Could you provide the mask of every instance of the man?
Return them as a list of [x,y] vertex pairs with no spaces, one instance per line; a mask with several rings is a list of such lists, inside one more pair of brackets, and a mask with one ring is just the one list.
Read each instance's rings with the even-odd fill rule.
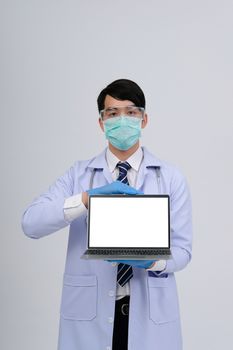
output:
[[[97,101],[100,115],[99,124],[108,141],[108,147],[98,156],[86,161],[78,161],[43,194],[36,199],[27,209],[23,215],[22,226],[26,235],[32,238],[41,238],[70,224],[68,249],[64,277],[61,307],[59,342],[59,350],[122,350],[126,349],[133,350],[182,350],[182,342],[178,299],[174,273],[184,268],[191,259],[192,236],[191,213],[191,202],[188,188],[184,177],[176,168],[160,160],[148,152],[146,148],[140,146],[141,130],[147,126],[148,117],[145,111],[145,97],[140,87],[132,81],[120,78],[107,86],[100,94]],[[128,261],[119,263],[107,261],[86,260],[80,259],[87,246],[86,218],[89,194],[111,194],[118,193],[135,194],[141,192],[148,194],[164,193],[170,195],[171,205],[171,243],[172,259],[153,261]],[[119,219],[112,225],[119,225]]]

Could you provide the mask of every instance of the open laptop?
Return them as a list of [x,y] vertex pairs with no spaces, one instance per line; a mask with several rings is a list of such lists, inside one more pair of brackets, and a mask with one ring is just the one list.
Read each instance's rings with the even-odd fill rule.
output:
[[89,195],[88,218],[88,248],[81,258],[88,259],[141,260],[166,259],[171,258],[170,243],[170,202],[169,195],[121,195]]

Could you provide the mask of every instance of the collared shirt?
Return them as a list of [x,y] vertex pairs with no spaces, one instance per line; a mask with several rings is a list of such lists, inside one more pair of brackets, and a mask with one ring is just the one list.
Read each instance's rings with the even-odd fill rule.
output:
[[[77,194],[66,199],[64,205],[64,215],[66,220],[70,222],[85,213],[87,209],[82,201],[82,194]],[[140,146],[127,160],[131,167],[127,172],[127,176],[130,186],[135,187],[137,179],[138,172],[143,158],[143,152]],[[107,148],[106,153],[106,160],[110,171],[112,175],[112,179],[115,181],[118,177],[119,173],[119,169],[117,168],[117,164],[120,160],[111,152],[109,148]],[[130,295],[130,281],[122,287],[117,283],[116,299],[120,299],[126,295]],[[159,260],[149,269],[146,270],[151,271],[162,271],[166,266],[166,260]]]
[[[131,155],[127,160],[131,167],[128,171],[127,174],[128,181],[130,186],[135,187],[136,185],[137,173],[138,175],[139,168],[143,158],[143,152],[141,147],[139,147],[134,154]],[[112,175],[113,180],[117,179],[119,174],[119,170],[117,167],[117,165],[120,160],[111,152],[109,148],[107,148],[106,155],[106,160],[110,171]]]
[[[135,187],[136,183],[137,176],[140,165],[143,158],[143,152],[141,147],[139,147],[134,154],[131,155],[127,160],[131,167],[128,171],[127,174],[128,181],[130,186]],[[106,160],[110,171],[112,175],[113,180],[117,179],[119,174],[119,170],[117,167],[117,165],[120,160],[111,152],[109,148],[107,148],[106,155]],[[116,298],[117,300],[122,298],[127,295],[130,295],[130,281],[127,283],[122,287],[117,282]]]

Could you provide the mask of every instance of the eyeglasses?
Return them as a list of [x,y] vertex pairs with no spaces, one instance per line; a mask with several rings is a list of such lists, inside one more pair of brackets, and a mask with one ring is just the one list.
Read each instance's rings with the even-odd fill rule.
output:
[[102,120],[105,120],[117,117],[119,117],[122,115],[129,117],[134,117],[143,119],[145,110],[143,107],[129,106],[125,106],[127,107],[110,107],[106,109],[104,109],[100,111],[100,115]]

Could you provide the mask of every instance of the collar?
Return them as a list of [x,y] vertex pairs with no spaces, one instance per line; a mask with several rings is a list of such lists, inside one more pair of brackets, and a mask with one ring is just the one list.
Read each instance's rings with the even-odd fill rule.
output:
[[[148,151],[146,147],[142,146],[140,148],[143,154],[143,157],[142,164],[147,168],[153,167],[157,167],[161,166],[161,161],[156,157]],[[108,166],[106,158],[106,155],[108,147],[106,147],[100,154],[90,160],[89,165],[88,163],[87,167],[102,170]],[[130,159],[130,158],[134,156],[134,155],[137,151],[128,159],[129,161]],[[131,163],[130,164],[132,167]]]
[[[126,160],[135,171],[138,171],[141,162],[143,157],[143,152],[141,147],[140,147]],[[106,159],[110,172],[113,172],[115,169],[117,165],[120,160],[111,152],[109,148],[107,148],[106,153]]]

